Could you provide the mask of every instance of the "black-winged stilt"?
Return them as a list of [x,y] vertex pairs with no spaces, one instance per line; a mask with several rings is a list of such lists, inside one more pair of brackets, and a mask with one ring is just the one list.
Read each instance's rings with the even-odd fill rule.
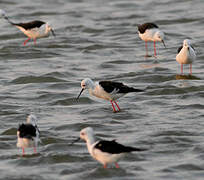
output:
[[134,148],[136,147],[125,146],[116,142],[115,140],[110,141],[104,140],[96,141],[93,129],[90,127],[89,127],[82,129],[80,132],[80,138],[86,141],[87,147],[89,152],[92,157],[98,161],[103,164],[104,168],[106,168],[108,164],[110,164],[114,163],[117,169],[119,166],[117,162],[128,153],[132,152],[133,151],[143,151],[146,149]]
[[196,54],[194,49],[192,45],[191,44],[189,39],[185,39],[183,42],[183,46],[182,46],[178,48],[178,53],[176,57],[176,61],[181,64],[181,74],[183,74],[183,64],[190,64],[190,73],[192,76],[192,64],[193,62],[196,58]]
[[22,152],[23,156],[25,152],[25,148],[33,147],[34,148],[34,152],[37,153],[37,147],[39,139],[39,134],[40,134],[39,130],[37,126],[37,120],[36,116],[31,114],[31,115],[28,116],[27,119],[26,123],[24,123],[20,124],[18,129],[17,132],[17,147],[22,148]]
[[50,35],[50,31],[55,37],[55,34],[53,30],[49,24],[50,23],[48,23],[38,20],[33,21],[25,23],[15,23],[13,22],[8,18],[3,10],[0,10],[0,13],[3,18],[7,20],[10,24],[15,26],[23,32],[28,38],[28,39],[24,41],[24,45],[26,45],[26,44],[29,40],[33,39],[34,43],[35,45],[36,43],[36,39],[48,37]]
[[89,90],[90,95],[92,95],[99,98],[110,101],[112,105],[114,113],[115,111],[116,113],[116,109],[113,103],[115,103],[115,104],[118,109],[119,112],[120,110],[120,108],[116,101],[119,98],[123,96],[128,93],[133,92],[143,92],[143,90],[137,89],[130,87],[127,86],[122,83],[118,82],[108,81],[103,81],[95,82],[95,83],[89,78],[85,78],[87,79],[82,80],[81,85],[82,88],[80,93],[77,98],[78,99],[84,90],[87,89]]
[[163,43],[164,47],[166,48],[164,41],[164,34],[159,28],[156,24],[152,23],[143,23],[145,24],[138,25],[138,30],[139,36],[144,42],[145,40],[146,56],[147,57],[149,57],[148,52],[148,44],[147,46],[148,41],[153,41],[154,43],[154,54],[155,58],[157,56],[156,49],[156,42],[158,42],[158,41]]

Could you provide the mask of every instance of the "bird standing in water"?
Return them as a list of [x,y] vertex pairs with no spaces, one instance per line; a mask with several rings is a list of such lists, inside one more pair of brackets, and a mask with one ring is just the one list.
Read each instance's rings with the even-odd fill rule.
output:
[[113,103],[115,103],[115,104],[118,109],[119,112],[120,110],[120,108],[116,101],[119,98],[123,96],[128,93],[133,92],[143,92],[143,90],[137,89],[130,87],[127,86],[122,83],[118,82],[108,81],[100,81],[95,83],[89,78],[85,78],[87,79],[82,80],[81,85],[82,88],[80,93],[77,98],[78,99],[84,90],[87,89],[89,90],[90,95],[92,95],[99,98],[110,101],[112,105],[114,113],[115,112],[117,112],[115,107]]
[[181,74],[183,74],[183,64],[190,64],[190,73],[192,76],[192,64],[196,58],[196,54],[194,49],[192,45],[191,44],[189,39],[185,39],[183,42],[183,46],[179,47],[178,49],[178,53],[176,57],[176,61],[181,64]]
[[152,23],[143,23],[145,24],[138,25],[138,30],[139,36],[144,42],[145,40],[146,56],[144,57],[152,57],[148,55],[148,44],[147,46],[148,41],[153,41],[154,43],[154,56],[157,57],[156,48],[156,42],[158,42],[158,41],[163,43],[163,44],[166,49],[166,46],[163,39],[164,39],[164,34],[159,28],[156,24]]
[[37,120],[36,116],[32,115],[29,115],[27,118],[27,119],[26,123],[24,123],[20,124],[18,129],[17,132],[17,147],[22,148],[22,155],[26,154],[25,153],[25,148],[33,147],[34,148],[34,152],[37,153],[37,145],[38,147],[39,136],[40,132],[37,126]]
[[0,11],[1,16],[5,19],[12,25],[16,27],[22,31],[28,38],[29,39],[25,40],[23,44],[26,45],[27,42],[32,39],[34,42],[34,44],[36,44],[36,40],[40,38],[50,37],[49,36],[51,31],[54,37],[55,35],[55,34],[53,30],[49,24],[50,23],[48,23],[38,20],[33,21],[25,23],[15,23],[13,22],[8,18],[3,10]]
[[82,129],[80,132],[80,138],[86,141],[87,147],[89,152],[92,157],[98,161],[103,164],[104,168],[107,168],[107,165],[113,163],[115,164],[116,168],[119,168],[119,166],[117,162],[122,158],[128,153],[135,151],[143,151],[146,149],[134,148],[136,147],[125,146],[116,142],[115,140],[109,141],[105,140],[95,141],[95,137],[93,129],[90,127],[89,127]]

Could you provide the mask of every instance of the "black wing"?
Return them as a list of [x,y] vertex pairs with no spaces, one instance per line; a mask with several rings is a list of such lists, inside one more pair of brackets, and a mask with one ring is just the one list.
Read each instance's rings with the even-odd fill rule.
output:
[[33,21],[31,22],[25,23],[21,23],[15,24],[17,23],[14,24],[13,22],[13,25],[19,26],[25,29],[26,30],[33,29],[34,28],[38,28],[42,26],[42,25],[46,23],[42,21]]
[[106,92],[110,93],[114,91],[115,89],[117,92],[118,93],[122,93],[137,92],[141,92],[144,90],[137,89],[130,87],[127,86],[122,83],[118,82],[106,81],[101,81],[100,80],[99,85],[101,85]]
[[180,52],[183,47],[184,46],[180,46],[177,51],[177,53],[181,53]]
[[142,34],[147,30],[145,29],[159,28],[156,24],[152,23],[145,23],[143,24],[138,26],[138,31]]
[[36,137],[36,128],[31,124],[23,124],[19,125],[18,131],[20,132],[19,136],[22,138],[26,138],[31,139],[34,137]]
[[135,151],[143,151],[142,149],[126,146],[123,145],[118,143],[114,140],[113,141],[109,141],[101,140],[103,141],[99,141],[95,146],[95,148],[101,150],[103,152],[111,153],[112,154],[116,154],[128,152]]

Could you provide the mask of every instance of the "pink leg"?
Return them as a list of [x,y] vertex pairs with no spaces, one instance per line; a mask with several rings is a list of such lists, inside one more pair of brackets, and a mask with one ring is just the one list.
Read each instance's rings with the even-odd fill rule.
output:
[[107,166],[108,165],[104,164],[104,168],[107,168]]
[[118,109],[118,111],[120,111],[120,107],[119,106],[116,102],[117,101],[113,101],[117,107]]
[[114,112],[116,112],[116,110],[112,101],[111,99],[110,103],[111,102],[113,109]]
[[181,64],[181,74],[183,74],[183,64]]
[[190,75],[192,75],[192,64],[190,64]]
[[37,154],[37,151],[35,146],[34,149],[34,153]]
[[34,39],[34,45],[36,45],[36,39]]
[[24,47],[26,44],[30,39],[29,37],[28,39],[24,41]]
[[157,56],[156,51],[156,42],[154,40],[154,56],[156,57]]
[[119,163],[115,163],[115,167],[118,168],[120,168],[118,164]]
[[145,41],[145,45],[146,53],[146,57],[148,57],[148,44],[147,43],[149,42]]
[[22,156],[26,155],[25,154],[25,151],[23,147],[22,149]]

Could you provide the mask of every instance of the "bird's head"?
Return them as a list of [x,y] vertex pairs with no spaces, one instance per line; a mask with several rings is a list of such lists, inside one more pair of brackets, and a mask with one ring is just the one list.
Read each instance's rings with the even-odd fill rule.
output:
[[87,142],[89,140],[91,140],[89,139],[94,137],[94,132],[92,128],[90,127],[89,127],[82,129],[80,132],[80,138]]
[[71,143],[70,145],[72,145],[77,142],[81,140],[87,141],[85,142],[88,144],[93,144],[95,141],[94,132],[92,128],[90,127],[89,127],[82,129],[80,132],[80,137],[76,139],[72,142]]
[[162,42],[165,48],[166,48],[166,46],[164,42],[164,33],[161,31],[157,31],[154,36],[154,38],[157,42],[158,41]]
[[190,48],[188,47],[192,44],[191,43],[189,39],[185,39],[183,42],[183,47],[186,48]]
[[0,17],[1,17],[5,18],[6,16],[6,14],[4,10],[0,9]]
[[27,123],[29,123],[35,126],[37,125],[37,117],[35,115],[31,114],[27,117]]
[[93,82],[90,78],[85,78],[87,79],[82,80],[81,84],[81,88],[84,89],[89,89],[91,86],[92,88]]
[[53,36],[56,36],[53,29],[52,28],[49,22],[47,23],[46,24],[46,30],[47,32],[51,32]]
[[81,85],[81,89],[82,87],[81,91],[78,96],[77,98],[78,100],[80,96],[85,89],[88,89],[94,87],[94,83],[93,82],[90,78],[85,78],[87,79],[82,80]]

